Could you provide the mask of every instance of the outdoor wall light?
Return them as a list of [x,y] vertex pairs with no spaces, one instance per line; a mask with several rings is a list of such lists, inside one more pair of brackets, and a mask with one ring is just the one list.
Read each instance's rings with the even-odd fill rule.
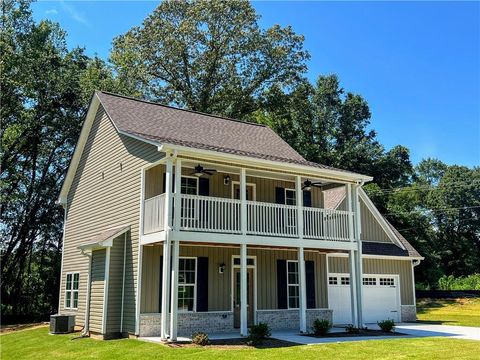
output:
[[218,268],[219,274],[223,274],[225,271],[226,266],[223,262],[222,264],[220,264]]
[[224,177],[224,185],[229,185],[230,183],[231,178],[229,177],[231,176],[227,175]]

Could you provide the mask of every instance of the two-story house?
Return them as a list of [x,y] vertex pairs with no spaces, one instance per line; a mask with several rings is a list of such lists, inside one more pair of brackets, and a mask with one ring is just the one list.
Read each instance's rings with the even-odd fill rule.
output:
[[92,99],[59,199],[65,210],[65,218],[59,313],[76,315],[76,322],[87,333],[105,338],[121,336],[156,336],[174,341],[181,335],[190,336],[195,330],[213,333],[237,331],[246,336],[250,324],[265,322],[275,329],[309,330],[314,319],[328,319],[335,324],[363,324],[385,319],[400,321],[415,320],[414,267],[422,258],[412,247],[381,215],[361,188],[371,177],[308,162],[268,127],[175,108],[97,91]]

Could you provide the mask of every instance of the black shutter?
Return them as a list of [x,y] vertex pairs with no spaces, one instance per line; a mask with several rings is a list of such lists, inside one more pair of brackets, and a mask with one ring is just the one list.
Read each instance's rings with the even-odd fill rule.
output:
[[306,207],[310,207],[312,206],[311,191],[303,191],[303,206]]
[[197,260],[197,302],[196,311],[200,312],[204,312],[208,311],[208,257],[198,257]]
[[162,292],[163,274],[163,256],[160,256],[160,268],[159,275],[160,273],[159,282],[159,308],[158,312],[160,313],[162,309]]
[[199,195],[204,196],[209,196],[209,179],[207,178],[200,177],[199,180]]
[[285,204],[285,189],[282,187],[276,187],[275,192],[276,190],[276,203],[279,204]]
[[[166,174],[164,171],[163,175],[163,179],[162,188],[164,194],[166,191]],[[175,180],[175,176],[176,175],[172,174],[172,192],[174,192]]]
[[277,291],[278,309],[288,309],[287,298],[287,264],[286,260],[277,259]]
[[315,293],[315,278],[314,261],[305,261],[306,284],[306,292],[307,308],[311,309],[312,308],[316,308]]

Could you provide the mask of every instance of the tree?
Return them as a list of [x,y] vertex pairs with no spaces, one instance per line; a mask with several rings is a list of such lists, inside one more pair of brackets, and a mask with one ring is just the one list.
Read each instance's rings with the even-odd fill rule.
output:
[[111,59],[120,78],[137,88],[140,87],[146,97],[194,110],[238,118],[242,118],[260,108],[259,99],[264,92],[274,86],[285,88],[295,84],[306,70],[305,61],[310,57],[303,47],[303,37],[295,34],[290,27],[283,28],[277,25],[265,30],[260,29],[257,22],[259,17],[248,1],[237,0],[231,1],[174,1],[168,0],[163,2],[145,20],[142,26],[133,28],[125,34],[114,39]]
[[3,1],[0,48],[2,55],[0,66],[1,99],[0,117],[2,121],[1,131],[0,210],[1,222],[0,233],[1,239],[2,313],[25,314],[52,312],[57,303],[62,240],[63,212],[56,202],[80,129],[83,117],[94,87],[113,87],[113,77],[104,63],[97,59],[90,60],[79,47],[69,51],[66,46],[65,33],[58,25],[49,21],[33,22],[29,1]]

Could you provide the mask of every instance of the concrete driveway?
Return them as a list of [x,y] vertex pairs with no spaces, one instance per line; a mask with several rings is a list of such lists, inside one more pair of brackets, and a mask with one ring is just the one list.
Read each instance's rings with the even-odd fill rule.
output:
[[[396,330],[401,333],[406,334],[405,336],[376,336],[354,337],[340,337],[318,338],[303,336],[291,331],[272,331],[272,337],[281,340],[288,341],[300,344],[309,345],[327,343],[333,343],[355,341],[393,339],[419,337],[446,337],[462,339],[467,339],[480,341],[480,327],[471,327],[440,325],[436,325],[417,323],[401,323],[396,325]],[[366,324],[369,329],[379,329],[377,324]],[[332,332],[338,332],[344,329],[333,328]]]

